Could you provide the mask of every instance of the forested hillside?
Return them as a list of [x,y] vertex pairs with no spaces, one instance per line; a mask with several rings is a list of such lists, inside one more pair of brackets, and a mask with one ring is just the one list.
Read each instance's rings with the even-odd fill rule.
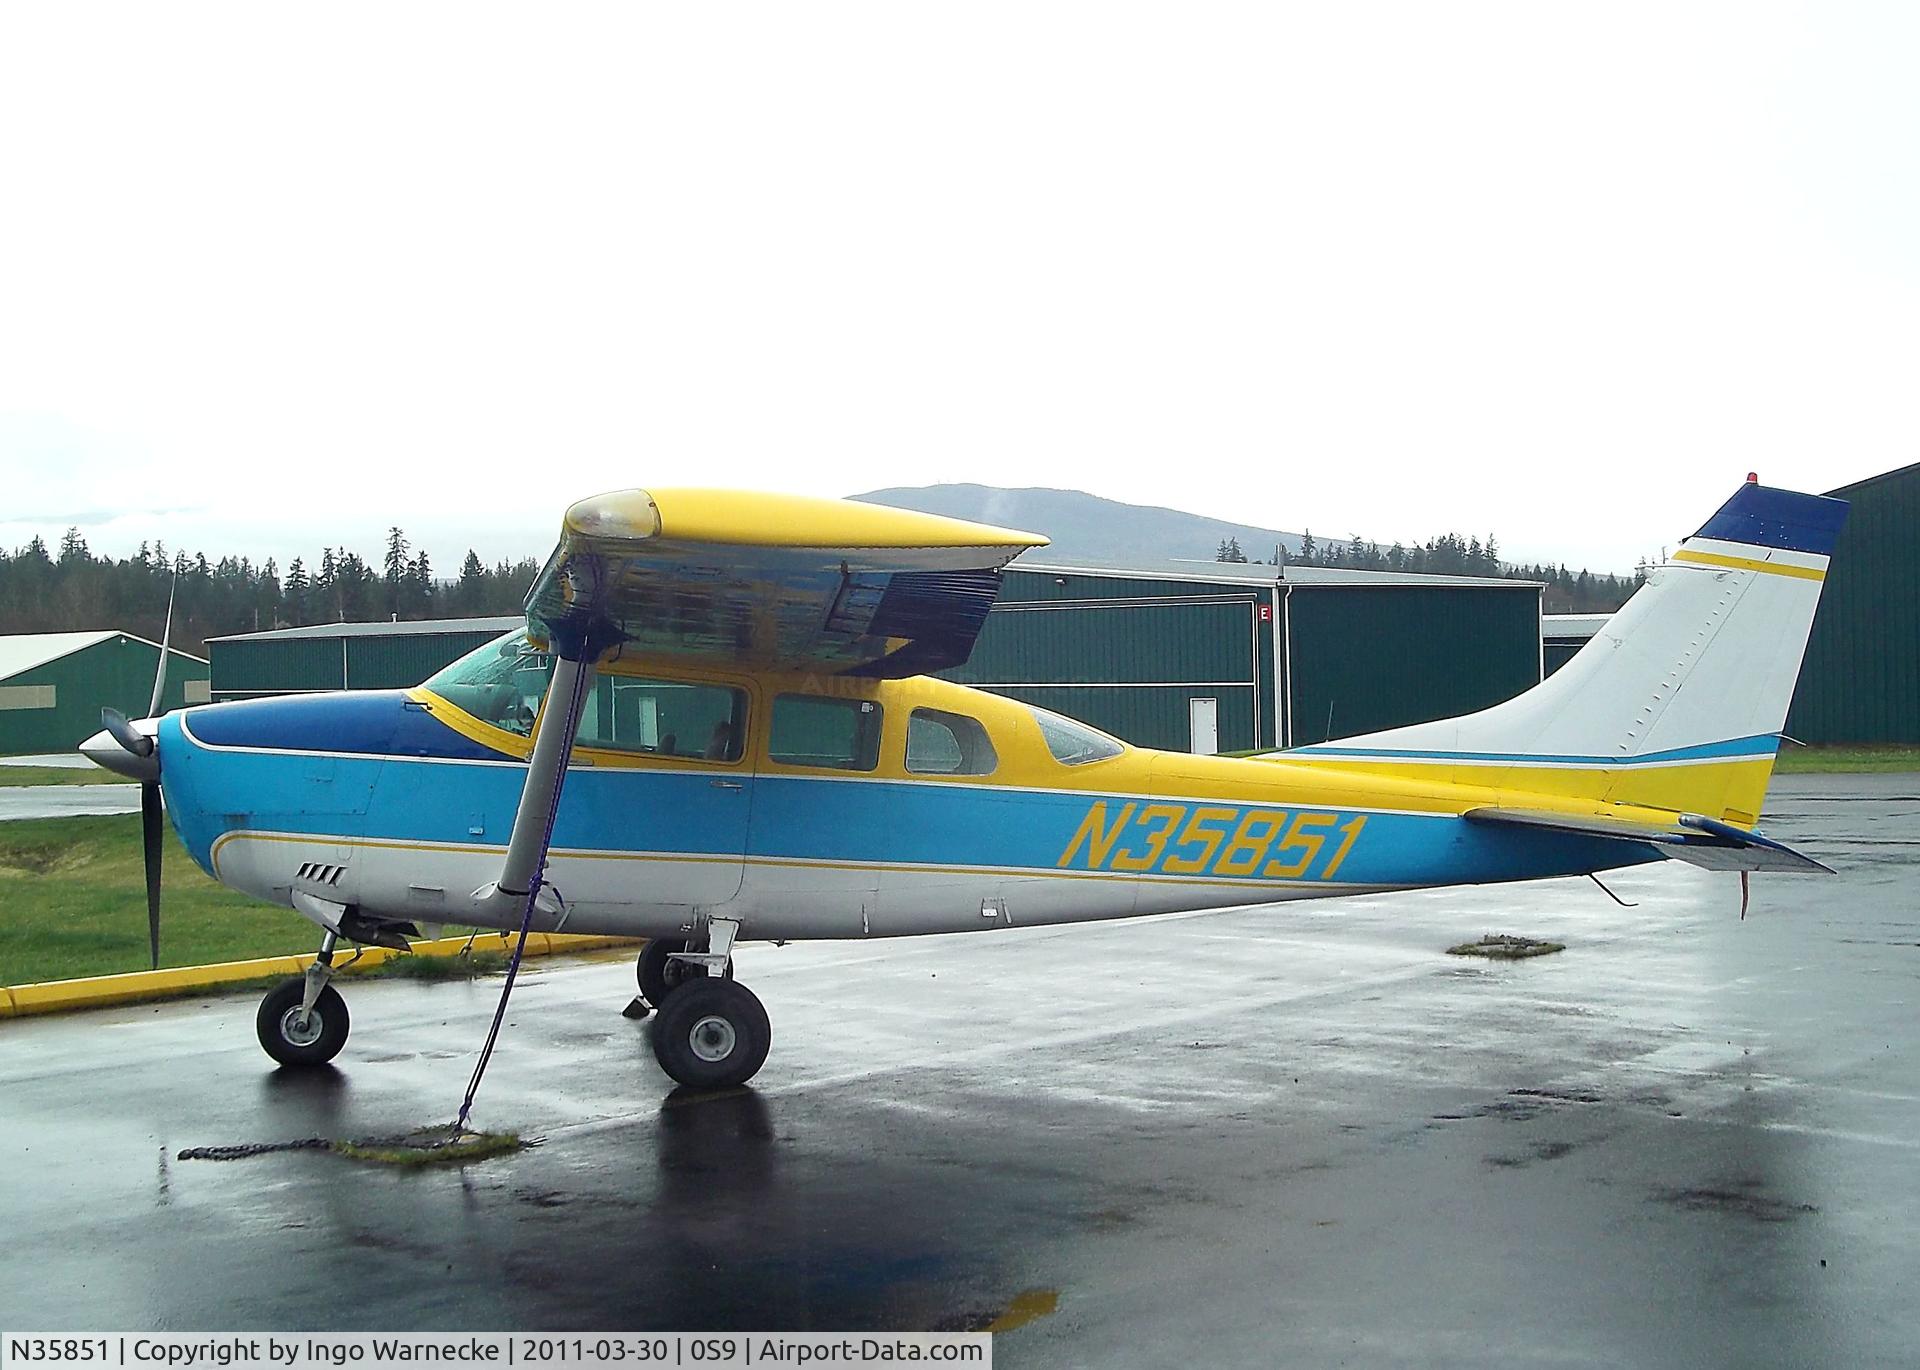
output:
[[[1303,535],[1300,550],[1285,554],[1289,564],[1407,573],[1510,578],[1543,582],[1543,613],[1602,613],[1617,610],[1645,579],[1647,567],[1643,560],[1632,575],[1593,574],[1584,568],[1573,573],[1564,565],[1502,563],[1496,540],[1491,534],[1486,540],[1449,533],[1409,547],[1397,542],[1386,549],[1356,537],[1345,542],[1316,540],[1310,531]],[[1215,560],[1242,562],[1249,560],[1231,538],[1215,547]]]
[[[202,656],[207,637],[335,621],[409,620],[518,613],[539,567],[532,558],[486,566],[469,550],[456,576],[444,579],[398,527],[390,529],[383,555],[373,563],[345,547],[323,546],[317,557],[254,566],[247,557],[209,557],[144,544],[134,556],[118,560],[94,555],[79,531],[70,528],[55,551],[38,538],[10,553],[0,551],[0,634],[114,628],[159,640],[171,585],[178,584],[174,644]],[[1510,577],[1546,582],[1546,612],[1607,612],[1621,605],[1644,577],[1644,565],[1632,577],[1569,571],[1565,566],[1502,564],[1495,540],[1447,534],[1416,545],[1320,540],[1199,518],[1176,511],[1122,505],[1074,492],[1004,492],[1050,499],[1043,508],[992,502],[985,487],[930,487],[954,499],[906,499],[927,491],[882,491],[861,498],[904,505],[958,503],[973,517],[998,515],[1016,524],[1024,514],[1050,513],[1080,531],[1072,548],[1079,556],[1125,555],[1128,561],[1152,559],[1167,545],[1174,560],[1271,560],[1276,553],[1292,564],[1420,573]],[[1206,542],[1224,527],[1238,531]],[[1260,540],[1242,544],[1239,532]]]
[[324,547],[311,564],[302,556],[281,569],[272,559],[256,567],[246,557],[217,559],[144,544],[134,556],[119,560],[94,556],[77,530],[69,530],[54,553],[38,538],[10,554],[0,551],[0,634],[111,628],[158,640],[162,633],[170,588],[178,584],[172,645],[203,656],[205,639],[235,633],[324,622],[499,615],[518,613],[539,566],[531,559],[485,567],[471,550],[454,579],[439,579],[424,552],[414,553],[402,529],[390,529],[384,557],[372,564],[347,548]]

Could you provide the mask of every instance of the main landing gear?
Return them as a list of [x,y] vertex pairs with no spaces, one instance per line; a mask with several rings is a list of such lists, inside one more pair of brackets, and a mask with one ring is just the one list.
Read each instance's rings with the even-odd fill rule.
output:
[[639,957],[636,972],[643,995],[656,1010],[650,1037],[660,1067],[677,1082],[694,1088],[716,1089],[744,1085],[764,1063],[770,1046],[771,1028],[765,1009],[750,990],[732,980],[731,948],[739,926],[734,920],[711,919],[708,926],[707,951],[691,951],[691,944],[665,939],[650,941]]
[[[663,1007],[669,995],[686,983],[703,977],[706,969],[700,963],[682,958],[692,951],[693,942],[670,939],[649,939],[636,960],[636,978],[639,991],[649,1007],[657,1011]],[[733,968],[729,957],[722,972],[723,978],[732,979]]]
[[264,996],[256,1016],[256,1030],[261,1045],[274,1060],[287,1067],[315,1067],[331,1061],[343,1047],[350,1031],[350,1017],[343,997],[329,984],[333,974],[332,957],[338,941],[337,933],[326,932],[318,956],[305,974],[282,982]]

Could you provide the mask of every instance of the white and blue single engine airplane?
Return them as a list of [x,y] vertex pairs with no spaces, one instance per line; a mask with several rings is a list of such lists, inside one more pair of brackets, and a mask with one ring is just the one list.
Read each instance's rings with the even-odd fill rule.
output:
[[202,706],[132,723],[114,714],[82,752],[145,783],[150,924],[157,961],[160,800],[193,859],[219,882],[302,913],[324,931],[313,968],[267,994],[257,1019],[262,1046],[288,1067],[329,1061],[348,1037],[348,1010],[330,981],[337,943],[401,945],[418,922],[645,936],[638,973],[658,1062],[679,1083],[714,1088],[748,1081],[769,1051],[769,1020],[756,995],[730,977],[735,942],[978,931],[1415,888],[1586,874],[1673,857],[1715,870],[1826,870],[1755,830],[1844,502],[1764,487],[1748,480],[1562,670],[1520,696],[1482,712],[1250,759],[1137,749],[1063,716],[926,675],[967,660],[1010,559],[1043,537],[852,502],[697,489],[614,492],[575,503],[527,603],[527,628],[472,652],[413,690],[291,697]]

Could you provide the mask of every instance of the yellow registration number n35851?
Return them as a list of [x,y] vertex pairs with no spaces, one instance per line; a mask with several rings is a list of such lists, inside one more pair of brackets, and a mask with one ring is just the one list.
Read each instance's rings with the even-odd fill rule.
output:
[[1056,865],[1130,873],[1246,879],[1332,880],[1366,825],[1368,817],[1334,812],[1129,801],[1110,812],[1108,801],[1094,801]]

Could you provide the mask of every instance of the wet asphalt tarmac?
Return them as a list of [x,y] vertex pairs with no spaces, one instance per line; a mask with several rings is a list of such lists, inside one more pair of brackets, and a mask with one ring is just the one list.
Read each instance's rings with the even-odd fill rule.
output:
[[6,786],[4,770],[0,770],[0,821],[62,817],[78,815],[108,815],[140,812],[140,788],[138,784],[103,784],[64,786]]
[[[1760,878],[1747,922],[1737,922],[1738,879],[1667,863],[1610,880],[1629,910],[1584,881],[1381,897],[1115,924],[869,944],[743,948],[737,965],[772,1013],[775,1049],[753,1089],[715,1097],[674,1095],[623,1007],[633,985],[625,960],[541,964],[522,980],[476,1121],[546,1137],[539,1149],[454,1170],[398,1173],[308,1152],[220,1164],[175,1158],[191,1145],[386,1133],[453,1114],[499,984],[350,983],[354,1033],[335,1071],[276,1074],[254,1044],[252,999],[196,1001],[0,1025],[0,1329],[978,1328],[1012,1305],[1055,1309],[995,1338],[1000,1365],[1905,1365],[1920,1360],[1920,1035],[1918,1031],[1920,775],[1788,779],[1777,785],[1767,830],[1841,866],[1839,879]],[[1443,948],[1493,930],[1564,939],[1566,953],[1509,965],[1448,958]]]

